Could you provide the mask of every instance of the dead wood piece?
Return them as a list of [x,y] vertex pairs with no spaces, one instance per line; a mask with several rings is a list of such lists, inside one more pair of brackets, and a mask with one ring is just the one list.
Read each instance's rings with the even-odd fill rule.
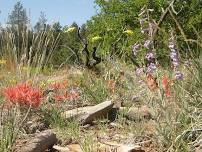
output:
[[46,130],[46,131],[41,132],[34,135],[34,137],[31,137],[22,147],[19,151],[24,152],[43,152],[48,149],[52,147],[57,141],[56,135],[50,130]]
[[79,121],[83,125],[87,124],[92,123],[92,121],[98,118],[102,117],[106,117],[110,110],[111,111],[113,107],[113,102],[111,101],[106,101],[104,102],[94,106],[84,107],[71,110],[67,111],[63,113],[62,112],[62,117],[68,120],[75,119]]
[[144,152],[146,151],[142,150],[141,146],[137,145],[128,145],[120,144],[113,142],[105,142],[99,141],[99,151],[109,151],[124,152]]
[[81,118],[81,120],[80,120],[82,125],[84,125],[90,123],[94,120],[100,117],[104,117],[107,116],[108,112],[113,108],[113,102],[111,101],[106,101],[104,102],[94,106],[93,107],[89,109],[88,113]]
[[54,144],[53,149],[54,149],[60,152],[83,152],[83,151],[80,145],[76,144],[72,144],[70,145],[65,146],[67,147],[63,147],[55,145]]
[[66,119],[67,120],[75,119],[79,119],[84,115],[88,113],[88,111],[94,106],[89,106],[87,107],[83,107],[75,109],[69,110],[63,113],[62,112],[62,117]]

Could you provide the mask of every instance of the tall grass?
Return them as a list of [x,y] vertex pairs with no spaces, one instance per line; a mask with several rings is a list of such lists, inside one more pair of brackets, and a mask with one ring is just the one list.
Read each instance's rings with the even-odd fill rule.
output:
[[35,68],[36,73],[38,72],[45,67],[48,63],[52,55],[52,54],[56,47],[59,40],[60,34],[59,34],[55,36],[54,32],[52,28],[53,27],[47,27],[42,31],[36,33],[32,30],[26,27],[22,28],[14,27],[15,28],[10,28],[6,27],[8,28],[1,29],[0,34],[0,58],[6,59],[7,63],[5,66],[9,69],[16,71],[20,73],[25,68],[27,72],[27,76],[31,76],[30,75],[32,71],[31,68]]
[[[0,71],[9,72],[14,75],[17,76],[19,81],[30,78],[31,76],[34,81],[35,76],[48,65],[53,52],[55,49],[59,40],[60,34],[56,35],[51,27],[47,27],[42,31],[36,33],[26,27],[22,28],[15,27],[13,28],[8,27],[0,30],[0,60],[5,60],[6,64],[0,65]],[[22,127],[24,123],[30,112],[30,108],[27,109],[27,111],[23,110],[20,106],[16,106],[9,108],[4,106],[4,102],[0,95],[0,151],[4,152],[5,151],[9,151],[17,138],[19,133],[23,129]],[[2,85],[0,87],[4,87],[10,85],[15,85],[13,84],[6,84],[5,82],[1,82]]]

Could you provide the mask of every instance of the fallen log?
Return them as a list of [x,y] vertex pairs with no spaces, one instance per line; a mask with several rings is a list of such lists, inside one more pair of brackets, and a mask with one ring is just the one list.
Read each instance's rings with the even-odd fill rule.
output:
[[34,134],[34,136],[27,140],[27,142],[23,145],[22,146],[18,151],[23,152],[43,152],[51,148],[52,148],[52,147],[57,141],[56,135],[50,130],[48,130],[38,133]]
[[110,110],[112,110],[113,106],[114,105],[112,101],[106,101],[97,105],[88,107],[84,107],[71,110],[67,111],[63,113],[62,112],[62,117],[67,120],[74,119],[78,120],[82,125],[88,124],[93,122],[92,121],[98,118],[105,117],[106,117]]

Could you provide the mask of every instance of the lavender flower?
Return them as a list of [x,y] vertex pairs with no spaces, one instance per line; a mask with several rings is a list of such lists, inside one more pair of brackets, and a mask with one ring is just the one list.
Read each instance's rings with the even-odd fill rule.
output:
[[175,45],[173,42],[169,42],[168,48],[169,47],[170,49],[174,49]]
[[153,61],[154,57],[155,59],[153,52],[151,52],[151,51],[147,53],[145,57],[148,61]]
[[175,70],[175,74],[174,78],[177,80],[182,80],[183,78],[183,74],[178,70],[179,64],[178,54],[177,53],[175,40],[173,34],[173,32],[171,32],[171,39],[170,37],[168,46],[170,49],[171,50],[170,55],[171,60],[173,67],[174,72]]
[[134,44],[132,48],[133,48],[133,53],[136,57],[137,55],[137,54],[140,49],[140,44],[136,44],[138,43]]
[[135,74],[136,72],[136,76],[140,76],[143,75],[144,71],[144,69],[142,68],[137,68]]
[[151,41],[150,40],[146,40],[144,44],[144,47],[147,49],[149,49],[149,46]]
[[176,71],[175,74],[175,79],[178,80],[182,80],[183,79],[183,75],[180,71]]
[[147,68],[147,73],[153,73],[156,69],[156,67],[157,69],[156,64],[152,63],[150,63]]

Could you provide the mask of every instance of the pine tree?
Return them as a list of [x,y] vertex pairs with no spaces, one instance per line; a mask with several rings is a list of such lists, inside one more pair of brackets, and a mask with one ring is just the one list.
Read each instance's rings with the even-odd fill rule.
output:
[[23,8],[23,6],[19,0],[14,6],[13,10],[9,16],[8,17],[8,21],[7,23],[11,25],[12,27],[19,26],[17,27],[21,26],[25,26],[28,22],[28,19],[27,14],[25,8]]
[[34,28],[36,32],[42,31],[46,28],[47,20],[46,16],[44,12],[40,12],[40,16],[38,20],[38,21],[34,27]]

